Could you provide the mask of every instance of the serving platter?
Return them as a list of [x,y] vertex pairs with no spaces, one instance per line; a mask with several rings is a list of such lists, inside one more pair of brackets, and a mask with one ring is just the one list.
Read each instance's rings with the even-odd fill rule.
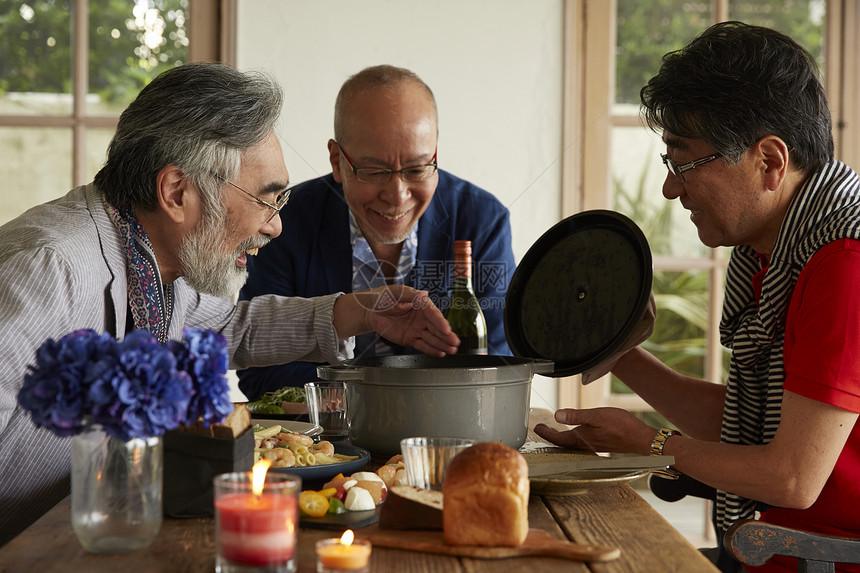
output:
[[624,484],[647,475],[649,471],[636,471],[627,473],[609,472],[583,471],[552,477],[538,477],[529,479],[531,492],[540,495],[570,496],[583,494],[593,488]]
[[310,528],[343,531],[347,529],[359,529],[378,523],[381,505],[372,510],[360,511],[349,511],[339,514],[327,514],[321,517],[312,517],[300,513],[300,526]]
[[357,471],[364,467],[370,460],[370,454],[367,450],[348,444],[337,443],[335,446],[335,453],[348,456],[357,456],[356,459],[339,463],[323,465],[313,466],[278,468],[270,468],[270,471],[293,474],[301,477],[304,482],[318,480],[327,480],[341,473],[348,475]]
[[[580,495],[594,488],[605,487],[628,483],[646,475],[651,472],[647,470],[632,471],[607,469],[609,470],[585,470],[553,475],[530,477],[530,492],[542,495],[554,495],[559,496]],[[551,462],[569,462],[600,459],[596,453],[582,452],[553,447],[546,447],[522,453],[528,464],[537,464]],[[610,454],[610,458],[621,458],[630,454]]]

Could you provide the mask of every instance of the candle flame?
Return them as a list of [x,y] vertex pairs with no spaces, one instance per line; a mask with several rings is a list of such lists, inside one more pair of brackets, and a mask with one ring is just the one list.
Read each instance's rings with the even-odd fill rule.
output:
[[252,469],[252,491],[255,496],[258,496],[262,493],[265,481],[266,474],[268,469],[272,463],[272,461],[264,458],[255,463]]
[[349,546],[353,543],[354,539],[354,534],[352,530],[348,529],[344,533],[341,538],[341,544]]

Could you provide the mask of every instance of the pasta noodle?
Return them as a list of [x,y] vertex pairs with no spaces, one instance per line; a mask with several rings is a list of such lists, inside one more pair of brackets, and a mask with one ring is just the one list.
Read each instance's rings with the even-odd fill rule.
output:
[[[335,453],[328,455],[332,451],[331,444],[325,441],[315,445],[308,436],[287,430],[278,425],[268,427],[254,426],[255,444],[254,458],[255,462],[262,457],[272,459],[275,467],[303,467],[335,464],[358,459],[360,456],[351,456]],[[327,446],[326,453],[320,452],[318,446],[319,444]]]
[[318,465],[324,465],[336,463],[341,463],[342,460],[340,460],[334,457],[328,456],[324,454],[319,453],[315,455],[315,459]]

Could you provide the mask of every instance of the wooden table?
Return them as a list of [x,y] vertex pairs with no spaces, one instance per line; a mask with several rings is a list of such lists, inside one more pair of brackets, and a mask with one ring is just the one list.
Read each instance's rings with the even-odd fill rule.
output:
[[[703,572],[715,573],[717,569],[629,485],[623,484],[588,491],[579,495],[555,497],[532,495],[529,506],[530,527],[545,530],[555,537],[581,543],[618,546],[621,550],[621,556],[613,561],[586,563],[548,557],[530,557],[496,560],[481,560],[374,547],[370,566],[375,573],[444,573],[448,572],[493,573],[522,572],[527,566],[530,573],[570,572],[575,573],[621,573],[666,571]],[[125,555],[96,555],[87,553],[79,544],[70,524],[70,499],[66,498],[27,530],[0,549],[0,573],[35,572],[89,573],[105,571],[128,573],[183,572],[214,572],[215,541],[214,518],[199,518],[183,520],[165,519],[157,538],[148,549]],[[297,563],[299,573],[315,572],[314,544],[318,539],[339,536],[336,532],[302,528],[298,540]],[[355,534],[359,537],[368,530],[359,529]],[[545,413],[536,413],[536,418],[544,418]]]

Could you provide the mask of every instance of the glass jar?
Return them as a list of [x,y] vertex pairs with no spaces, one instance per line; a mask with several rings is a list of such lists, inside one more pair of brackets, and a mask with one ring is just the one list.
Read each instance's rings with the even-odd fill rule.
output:
[[73,438],[71,468],[71,513],[73,529],[83,547],[91,553],[127,553],[148,547],[156,537],[162,521],[162,492],[163,456],[161,436],[123,441],[109,436],[99,424],[93,424]]

